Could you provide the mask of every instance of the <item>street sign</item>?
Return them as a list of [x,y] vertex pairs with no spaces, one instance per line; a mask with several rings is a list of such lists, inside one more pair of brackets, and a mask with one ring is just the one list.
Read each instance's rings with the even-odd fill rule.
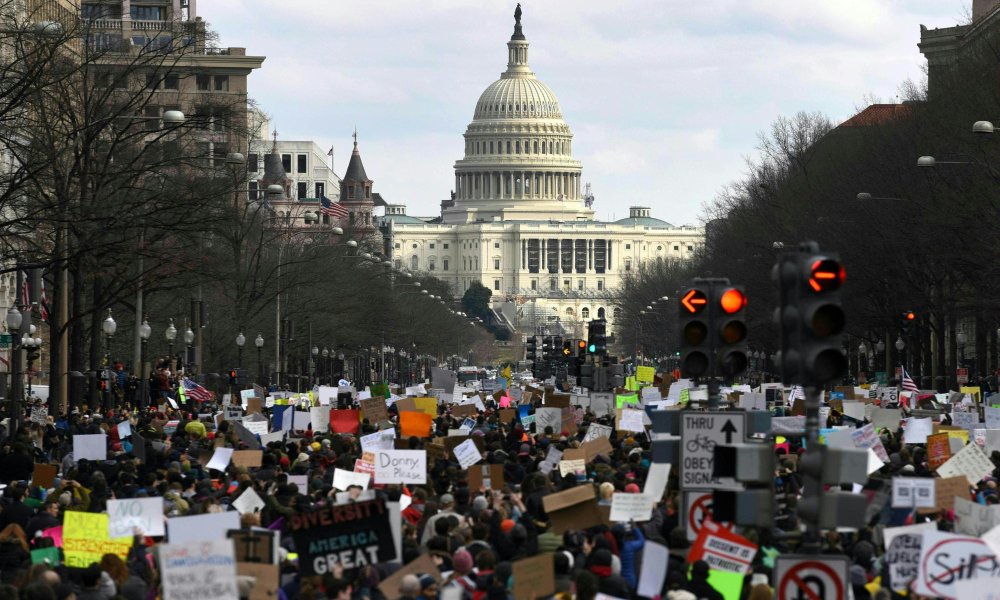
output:
[[956,368],[957,382],[960,384],[967,384],[969,381],[969,368]]
[[842,600],[847,598],[849,563],[849,558],[841,556],[798,555],[779,555],[775,561],[776,600]]
[[[713,496],[712,492],[683,492],[683,513],[686,519],[682,525],[686,531],[688,542],[694,542],[702,528],[703,523],[707,520],[714,520],[712,514],[712,504]],[[731,526],[727,523],[718,523],[727,529]]]
[[12,338],[11,334],[7,333],[2,333],[0,336],[0,349],[9,349],[11,346]]
[[701,490],[708,491],[716,489],[739,490],[744,488],[733,478],[716,478],[712,476],[715,446],[745,443],[746,428],[746,413],[740,412],[704,411],[683,411],[681,421],[681,456],[680,485],[682,490]]

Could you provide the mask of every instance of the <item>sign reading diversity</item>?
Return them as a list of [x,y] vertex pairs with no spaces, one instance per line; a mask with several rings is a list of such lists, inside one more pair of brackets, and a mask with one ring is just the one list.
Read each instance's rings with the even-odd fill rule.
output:
[[341,505],[327,506],[315,511],[300,513],[290,516],[290,525],[299,555],[299,571],[302,576],[321,575],[330,571],[336,564],[348,569],[395,560],[396,555],[389,518],[390,514],[383,499]]

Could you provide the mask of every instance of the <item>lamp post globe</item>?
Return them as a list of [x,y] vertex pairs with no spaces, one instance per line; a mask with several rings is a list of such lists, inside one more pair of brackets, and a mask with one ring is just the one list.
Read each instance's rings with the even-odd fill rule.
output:
[[102,329],[105,335],[109,337],[113,336],[117,328],[117,324],[113,318],[111,309],[109,307],[107,316],[102,324]]
[[901,337],[898,337],[894,344],[896,349],[901,352],[905,347],[905,343],[902,339]]
[[141,339],[145,342],[150,338],[152,331],[147,319],[144,319],[139,329],[139,335]]

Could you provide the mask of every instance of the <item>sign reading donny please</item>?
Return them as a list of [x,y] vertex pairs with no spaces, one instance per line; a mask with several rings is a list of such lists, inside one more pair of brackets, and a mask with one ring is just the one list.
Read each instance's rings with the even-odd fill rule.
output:
[[395,560],[396,556],[388,512],[383,499],[364,502],[327,506],[315,511],[299,513],[292,516],[289,522],[299,555],[299,572],[304,576],[324,574],[331,570],[333,565],[340,564],[346,569]]

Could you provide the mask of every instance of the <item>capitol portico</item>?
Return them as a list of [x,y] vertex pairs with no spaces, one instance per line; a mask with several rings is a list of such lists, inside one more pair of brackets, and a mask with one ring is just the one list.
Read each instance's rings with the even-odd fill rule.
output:
[[690,226],[676,227],[652,216],[650,207],[632,206],[629,217],[612,222],[594,221],[593,196],[582,182],[582,164],[572,156],[573,137],[554,92],[534,75],[528,63],[529,44],[523,33],[518,8],[513,35],[507,43],[507,67],[498,80],[487,87],[476,103],[473,119],[465,132],[464,157],[455,163],[455,189],[450,199],[441,203],[441,217],[421,218],[406,215],[405,205],[388,205],[385,218],[391,257],[399,267],[426,272],[448,282],[458,297],[476,280],[493,291],[494,307],[502,309],[505,317],[526,334],[535,326],[558,322],[569,335],[580,335],[589,319],[606,317],[613,332],[616,323],[611,294],[626,273],[648,260],[686,260],[704,242],[704,229]]

